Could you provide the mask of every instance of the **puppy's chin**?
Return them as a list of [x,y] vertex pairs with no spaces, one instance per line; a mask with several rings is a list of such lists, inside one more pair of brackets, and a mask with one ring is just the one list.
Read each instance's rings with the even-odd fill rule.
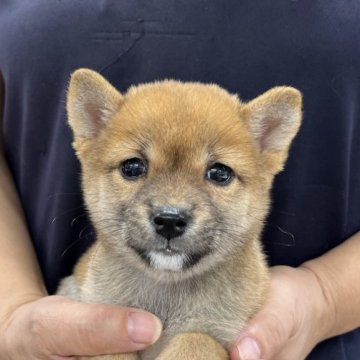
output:
[[150,251],[147,255],[149,262],[150,266],[154,268],[159,270],[178,271],[182,271],[187,260],[187,256],[184,254],[175,254],[163,252],[154,251]]
[[169,249],[161,250],[144,250],[137,247],[131,246],[131,247],[141,258],[148,268],[152,269],[156,272],[171,273],[180,275],[196,266],[208,253],[206,252],[194,254],[189,254],[177,251],[173,251]]

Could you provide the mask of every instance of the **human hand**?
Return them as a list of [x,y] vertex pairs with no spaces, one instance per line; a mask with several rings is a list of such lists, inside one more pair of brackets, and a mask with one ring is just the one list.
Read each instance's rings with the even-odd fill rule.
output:
[[326,333],[334,319],[334,315],[319,280],[312,271],[305,267],[293,268],[285,266],[276,266],[271,269],[271,285],[269,297],[263,308],[248,323],[245,329],[230,350],[231,360],[304,360],[316,344],[326,338]]
[[141,350],[155,342],[161,334],[161,325],[159,320],[153,315],[141,310],[129,308],[123,308],[111,305],[87,304],[76,302],[61,296],[48,296],[30,301],[15,308],[0,319],[0,360],[74,360],[79,355],[94,355],[130,352]]

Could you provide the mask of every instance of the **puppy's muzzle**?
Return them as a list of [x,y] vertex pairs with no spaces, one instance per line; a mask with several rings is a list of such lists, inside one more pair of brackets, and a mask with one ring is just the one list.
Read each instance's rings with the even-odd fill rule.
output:
[[177,208],[162,208],[155,212],[151,220],[152,225],[157,233],[168,240],[181,236],[186,230],[188,226],[190,221],[190,217],[183,211],[182,211]]

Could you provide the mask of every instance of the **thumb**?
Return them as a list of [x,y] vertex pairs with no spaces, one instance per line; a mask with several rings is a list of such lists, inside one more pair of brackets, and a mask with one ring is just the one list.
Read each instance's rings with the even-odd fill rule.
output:
[[249,321],[246,328],[242,333],[236,343],[230,350],[231,360],[251,360],[272,359],[283,347],[286,342],[289,338],[291,333],[290,327],[282,320],[278,317],[275,311],[272,311],[271,307],[268,307],[260,312],[253,318]]
[[160,336],[162,327],[159,319],[153,315],[142,310],[101,304],[87,304],[76,302],[60,296],[54,296],[46,308],[37,315],[41,320],[37,332],[43,339],[48,338],[48,349],[50,353],[62,356],[108,354],[138,351],[155,342]]
[[[290,358],[287,349],[290,343],[290,339],[294,340],[298,340],[297,333],[302,322],[303,316],[302,301],[298,300],[306,293],[299,293],[299,289],[304,282],[304,273],[292,268],[284,266],[271,267],[271,282],[270,291],[263,307],[247,324],[245,329],[230,350],[231,360],[255,360],[264,359],[268,360],[276,358],[277,360]],[[302,339],[298,345],[301,346]]]

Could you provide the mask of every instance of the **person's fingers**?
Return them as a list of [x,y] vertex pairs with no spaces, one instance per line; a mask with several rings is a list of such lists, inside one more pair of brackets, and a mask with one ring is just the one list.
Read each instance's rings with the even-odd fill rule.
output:
[[[36,305],[32,304],[25,305],[31,307],[29,311],[22,309],[27,325],[25,332],[28,341],[34,348],[33,352],[48,354],[49,358],[53,359],[64,356],[94,355],[132,352],[140,350],[153,343],[160,337],[162,326],[159,319],[153,315],[141,310],[101,304],[87,304],[76,302],[60,296],[52,296],[38,301]],[[19,324],[15,327],[19,328]]]
[[[156,341],[160,336],[162,327],[160,321],[154,315],[137,309],[116,307],[118,306],[95,304],[86,304],[69,301],[65,301],[60,297],[61,306],[58,307],[54,306],[53,314],[39,314],[42,319],[43,331],[50,330],[57,336],[53,340],[54,352],[63,355],[89,355],[119,353],[136,351],[142,349]],[[58,301],[55,297],[54,302]]]
[[276,313],[272,312],[268,307],[265,310],[260,312],[249,322],[245,331],[238,340],[236,346],[233,346],[230,353],[232,360],[251,360],[270,359],[281,350],[284,345],[289,338],[291,331],[283,321],[277,317]]
[[[251,360],[262,359],[269,360],[274,359],[278,360],[297,359],[303,358],[317,342],[315,336],[319,321],[317,317],[318,309],[317,301],[318,285],[314,284],[314,279],[307,271],[281,266],[271,268],[272,279],[270,291],[266,302],[261,310],[247,323],[246,327],[230,350],[231,360]],[[309,333],[314,335],[309,337]]]

